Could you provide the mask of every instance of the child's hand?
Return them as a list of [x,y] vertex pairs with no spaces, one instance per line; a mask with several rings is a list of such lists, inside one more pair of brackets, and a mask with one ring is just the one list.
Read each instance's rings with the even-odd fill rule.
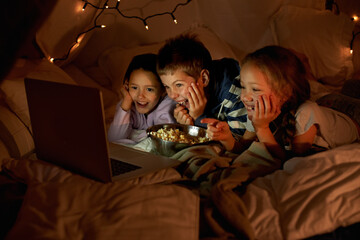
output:
[[129,95],[128,86],[125,82],[124,84],[121,88],[120,91],[122,95],[123,100],[121,106],[121,107],[124,111],[128,111],[132,108],[131,107],[133,101],[130,94]]
[[235,140],[232,134],[229,126],[227,122],[216,120],[218,119],[205,118],[201,120],[201,123],[206,123],[207,125],[207,129],[208,137],[212,140],[219,141],[225,148],[225,149],[229,151],[233,149],[235,142]]
[[190,88],[189,86],[189,88],[188,99],[190,107],[189,108],[189,115],[195,120],[204,113],[204,110],[206,106],[207,100],[207,99],[204,93],[204,88],[201,84],[202,84],[201,80],[199,84],[192,83]]
[[183,106],[179,104],[177,104],[175,109],[174,110],[174,116],[177,122],[181,124],[192,125],[194,125],[194,123],[193,119],[189,114],[185,106]]
[[263,129],[268,128],[270,123],[278,117],[278,116],[281,112],[279,105],[275,104],[273,96],[261,95],[257,101],[255,105],[255,111],[252,118],[252,123],[255,129]]

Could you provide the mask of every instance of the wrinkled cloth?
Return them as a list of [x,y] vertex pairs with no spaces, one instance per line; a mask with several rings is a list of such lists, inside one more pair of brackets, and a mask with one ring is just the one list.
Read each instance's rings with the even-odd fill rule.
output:
[[198,196],[186,188],[165,182],[179,179],[179,174],[172,168],[166,169],[147,175],[135,180],[123,182],[101,183],[70,172],[54,165],[38,160],[23,159],[19,160],[13,159],[4,159],[0,166],[2,170],[19,182],[24,182],[28,186],[23,203],[13,227],[9,232],[5,239],[152,239],[156,240],[161,239],[198,239],[198,224],[199,200]]
[[204,205],[204,220],[216,237],[222,239],[255,239],[255,234],[248,218],[247,208],[237,192],[233,190],[246,184],[253,179],[273,172],[281,167],[281,161],[273,158],[267,150],[264,144],[257,142],[253,142],[249,149],[238,156],[230,153],[223,153],[217,144],[212,144],[205,146],[195,146],[179,152],[172,157],[185,162],[180,172],[186,177],[194,181],[199,182],[199,193],[207,198]]

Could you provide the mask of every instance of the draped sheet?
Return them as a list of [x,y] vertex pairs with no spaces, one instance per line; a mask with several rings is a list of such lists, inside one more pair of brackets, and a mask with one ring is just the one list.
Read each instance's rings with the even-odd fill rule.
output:
[[[117,182],[105,184],[88,179],[39,160],[20,159],[22,160],[8,159],[2,162],[2,171],[29,185],[16,222],[7,239],[25,238],[29,239],[52,238],[85,239],[115,239],[198,239],[203,233],[201,227],[205,222],[206,230],[213,236],[224,239],[238,238],[247,239],[301,239],[332,231],[340,227],[345,227],[360,221],[360,143],[351,144],[305,157],[290,158],[281,168],[278,160],[272,158],[262,144],[255,143],[240,156],[225,154],[215,145],[195,146],[182,151],[173,156],[184,162],[180,167],[184,174],[183,178],[176,170],[170,168],[123,183]],[[197,184],[185,188],[180,180],[187,180]],[[238,191],[242,186],[246,186],[243,192]],[[200,207],[204,214],[200,216]],[[200,196],[204,203],[200,204]]]

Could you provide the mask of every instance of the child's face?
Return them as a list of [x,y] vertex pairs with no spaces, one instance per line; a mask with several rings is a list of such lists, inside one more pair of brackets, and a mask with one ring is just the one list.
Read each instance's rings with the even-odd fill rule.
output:
[[137,111],[142,114],[146,114],[152,111],[156,106],[159,100],[162,95],[161,84],[157,79],[155,75],[151,72],[142,70],[143,69],[139,69],[132,72],[130,76],[129,83],[129,93],[135,105]]
[[259,68],[252,64],[245,64],[241,69],[240,75],[241,91],[241,99],[245,106],[247,110],[249,119],[251,120],[253,115],[256,102],[261,96],[268,96],[268,97],[272,96],[272,103],[271,101],[272,106],[277,106],[281,107],[284,102],[284,100],[273,91],[271,85],[267,82],[269,81],[267,77],[263,72],[259,70]]
[[[183,105],[187,107],[185,108],[189,108],[188,96],[189,92],[189,88],[191,87],[191,83],[196,83],[197,81],[196,79],[190,76],[183,71],[181,70],[176,70],[173,74],[161,75],[160,77],[163,84],[169,97],[174,100],[181,105]],[[203,88],[203,85],[199,86]]]

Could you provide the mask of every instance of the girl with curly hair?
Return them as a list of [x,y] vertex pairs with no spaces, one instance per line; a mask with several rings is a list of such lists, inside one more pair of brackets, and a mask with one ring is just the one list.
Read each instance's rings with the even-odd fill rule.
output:
[[241,70],[239,78],[241,86],[241,99],[247,109],[248,119],[245,133],[240,141],[236,141],[230,132],[227,124],[213,119],[204,119],[202,123],[207,123],[208,134],[210,138],[221,142],[227,151],[241,152],[247,148],[253,140],[262,141],[273,156],[283,160],[296,156],[306,155],[320,149],[328,149],[358,141],[360,133],[355,122],[348,116],[338,111],[326,107],[320,106],[316,103],[309,100],[310,96],[310,86],[306,76],[306,70],[303,64],[293,51],[279,46],[267,46],[245,56],[241,63]]

